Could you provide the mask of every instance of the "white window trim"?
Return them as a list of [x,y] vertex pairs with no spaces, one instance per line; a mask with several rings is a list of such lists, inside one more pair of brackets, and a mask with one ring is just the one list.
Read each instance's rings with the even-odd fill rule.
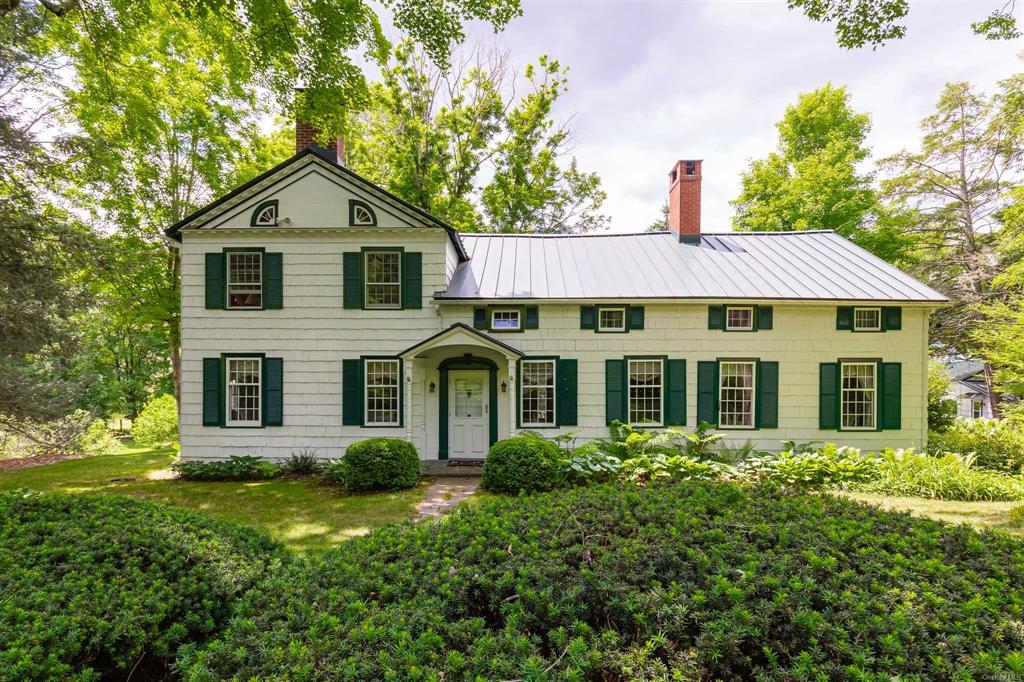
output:
[[[271,205],[263,208],[257,216],[255,220],[255,226],[277,226],[278,222],[277,217],[277,205]],[[261,217],[269,211],[271,216],[269,220],[265,220]]]
[[[719,379],[718,394],[718,413],[717,417],[720,428],[734,430],[752,430],[757,428],[757,361],[751,360],[726,360],[719,361],[718,372]],[[724,364],[741,365],[747,365],[751,366],[751,417],[749,426],[737,425],[727,425],[722,423],[722,398],[724,389],[722,367]]]
[[[225,304],[228,309],[262,309],[264,306],[264,296],[263,285],[264,281],[263,256],[263,252],[259,251],[226,251],[225,276]],[[234,256],[247,256],[258,255],[260,280],[258,286],[260,298],[260,305],[251,306],[231,305],[232,283],[232,260]],[[255,285],[249,285],[255,293]]]
[[[363,286],[364,308],[372,310],[395,310],[402,309],[403,302],[402,279],[402,252],[398,251],[382,250],[371,250],[363,252]],[[390,254],[397,255],[398,267],[398,279],[397,283],[370,282],[369,277],[369,268],[368,266],[370,255]],[[398,290],[398,304],[370,304],[369,299],[369,290],[370,286],[397,286]]]
[[[654,428],[664,426],[665,404],[665,362],[664,358],[629,358],[627,362],[626,381],[626,418],[630,426],[634,426],[644,428]],[[633,422],[631,419],[630,397],[631,379],[632,374],[631,369],[632,363],[653,362],[655,361],[661,364],[660,382],[658,386],[660,390],[659,409],[660,416],[657,423],[643,422]]]
[[[627,314],[625,306],[599,306],[596,311],[597,319],[597,331],[602,332],[623,332],[627,330]],[[617,327],[603,326],[601,322],[601,313],[605,311],[620,311],[622,314],[622,325]]]
[[[869,361],[861,362],[854,361],[850,362],[840,362],[839,428],[840,431],[877,431],[879,417],[878,412],[879,403],[878,388],[878,363]],[[844,393],[849,390],[866,390],[864,389],[847,389],[843,386],[844,376],[844,369],[849,366],[868,366],[872,367],[873,386],[871,390],[872,396],[872,426],[851,427],[845,426]]]
[[[853,331],[869,332],[882,330],[882,311],[881,307],[854,307],[853,309],[851,322]],[[867,311],[869,310],[878,312],[878,321],[877,325],[872,327],[858,326],[857,321],[857,311]]]
[[[489,329],[492,331],[521,331],[523,323],[521,310],[517,308],[495,308],[490,310],[490,322]],[[496,313],[515,313],[516,325],[515,327],[506,326],[498,327],[494,324]]]
[[[725,306],[724,311],[725,318],[724,323],[726,331],[754,331],[754,306]],[[747,310],[749,313],[749,321],[748,325],[742,326],[738,326],[730,325],[729,318],[729,312],[733,310]]]
[[980,398],[973,398],[971,401],[971,412],[972,418],[977,419],[984,417],[984,400]]
[[[557,411],[558,407],[557,402],[558,387],[557,378],[557,363],[555,359],[524,359],[521,365],[532,364],[550,364],[552,369],[551,375],[552,379],[551,387],[552,391],[552,416],[553,418],[551,422],[530,422],[522,421],[521,427],[526,428],[532,427],[537,428],[549,428],[557,426]],[[521,384],[520,389],[519,403],[520,415],[521,419],[526,412],[523,408],[523,402],[525,398],[523,391],[525,384]],[[520,367],[521,373],[520,382],[525,373]]]
[[[363,206],[356,205],[353,208],[354,226],[374,226],[374,221],[368,209]],[[360,212],[363,214],[363,219],[359,218]]]
[[[225,408],[224,419],[225,426],[241,426],[245,427],[262,426],[263,413],[262,358],[257,356],[226,356],[224,364]],[[257,369],[257,393],[258,397],[257,408],[258,417],[254,420],[234,420],[230,419],[231,411],[231,365],[236,362],[255,361]]]
[[[370,427],[396,427],[401,425],[402,401],[402,376],[400,360],[396,358],[366,358],[363,364],[363,385],[364,389],[363,402],[363,425]],[[369,406],[369,390],[370,386],[368,381],[369,365],[374,362],[389,363],[394,365],[397,379],[396,390],[397,394],[396,415],[396,420],[392,422],[371,422],[369,418],[370,411]]]

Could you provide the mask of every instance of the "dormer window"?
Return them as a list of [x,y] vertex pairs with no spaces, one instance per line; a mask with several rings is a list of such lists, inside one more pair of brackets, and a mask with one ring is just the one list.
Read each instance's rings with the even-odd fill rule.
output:
[[349,201],[349,225],[356,227],[365,226],[372,227],[377,225],[377,220],[373,209],[363,201],[353,199]]
[[250,222],[251,226],[276,226],[278,223],[278,200],[271,200],[261,204],[253,211]]

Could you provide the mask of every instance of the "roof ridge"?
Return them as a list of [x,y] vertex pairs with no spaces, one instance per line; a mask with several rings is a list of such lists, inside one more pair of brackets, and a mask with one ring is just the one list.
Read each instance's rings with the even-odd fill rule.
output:
[[[467,232],[459,231],[460,237],[503,238],[557,239],[578,238],[664,236],[672,233],[667,231],[621,232],[610,232],[579,234],[560,233],[556,234]],[[701,232],[700,237],[709,236],[717,237],[728,236],[785,236],[815,234],[837,234],[834,230],[821,229],[819,230],[785,231],[771,232],[738,232],[734,231],[716,232]]]

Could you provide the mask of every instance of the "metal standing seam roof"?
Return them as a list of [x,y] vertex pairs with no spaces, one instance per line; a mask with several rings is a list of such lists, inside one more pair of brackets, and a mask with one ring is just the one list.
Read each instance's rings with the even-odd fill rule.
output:
[[832,231],[702,234],[699,243],[680,243],[672,232],[574,235],[461,234],[469,259],[458,267],[447,290],[436,297],[441,300],[484,299],[775,299],[924,302],[945,303],[946,297]]

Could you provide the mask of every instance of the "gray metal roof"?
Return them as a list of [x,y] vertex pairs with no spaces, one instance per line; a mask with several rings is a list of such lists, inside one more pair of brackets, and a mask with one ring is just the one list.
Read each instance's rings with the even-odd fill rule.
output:
[[832,231],[703,234],[698,244],[681,244],[673,233],[562,235],[553,236],[461,234],[470,260],[461,264],[440,299],[647,299],[664,298],[717,299],[787,299],[861,301],[946,302],[946,297]]
[[976,375],[984,371],[984,365],[982,361],[972,359],[948,360],[946,366],[949,376],[955,381],[962,381],[966,382]]

